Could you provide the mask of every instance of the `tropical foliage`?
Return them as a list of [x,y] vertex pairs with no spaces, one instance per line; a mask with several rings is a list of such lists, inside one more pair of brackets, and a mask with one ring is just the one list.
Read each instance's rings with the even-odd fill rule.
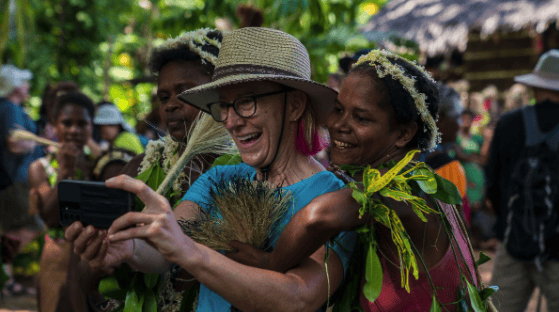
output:
[[100,0],[96,1],[76,0],[8,0],[0,2],[0,64],[13,63],[18,66],[31,69],[35,76],[32,82],[32,96],[29,107],[36,118],[42,91],[48,83],[70,80],[77,82],[84,92],[97,101],[104,99],[115,102],[132,124],[144,118],[151,108],[151,95],[153,88],[147,67],[150,52],[154,46],[166,39],[197,28],[230,25],[234,28],[238,27],[239,19],[236,15],[237,6],[242,2],[263,10],[264,26],[283,30],[299,38],[308,47],[313,65],[314,79],[325,83],[328,73],[337,70],[337,57],[341,51],[365,48],[372,45],[356,30],[360,23],[365,23],[372,14],[389,0],[230,0],[122,0],[118,1]]

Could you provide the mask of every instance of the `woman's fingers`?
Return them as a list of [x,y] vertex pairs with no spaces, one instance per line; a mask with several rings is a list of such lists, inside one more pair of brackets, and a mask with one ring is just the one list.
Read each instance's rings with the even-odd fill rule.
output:
[[97,253],[94,258],[93,258],[88,262],[91,267],[96,268],[106,268],[105,261],[105,259],[107,255],[110,243],[109,242],[107,238],[105,237],[102,241],[101,245]]
[[97,235],[91,239],[91,240],[86,248],[81,255],[81,260],[87,262],[94,258],[97,255],[106,236],[106,235],[105,231],[98,231]]
[[156,217],[155,215],[138,212],[130,212],[116,219],[112,224],[108,231],[109,236],[118,232],[137,225],[138,224],[149,224],[153,222]]
[[88,246],[89,240],[93,238],[95,234],[96,236],[97,230],[92,226],[87,226],[81,233],[74,241],[74,253],[81,256],[81,254],[85,251]]
[[164,209],[161,211],[171,210],[165,198],[154,191],[142,181],[132,178],[126,175],[120,175],[106,181],[106,184],[108,187],[121,189],[132,193],[138,196],[138,197],[147,207]]
[[134,227],[121,231],[119,231],[115,233],[108,236],[110,242],[112,242],[112,243],[126,240],[136,238],[142,238],[147,237],[148,226],[142,226],[138,227]]
[[72,242],[82,233],[83,227],[82,223],[78,221],[76,221],[69,227],[65,230],[65,239],[70,242]]

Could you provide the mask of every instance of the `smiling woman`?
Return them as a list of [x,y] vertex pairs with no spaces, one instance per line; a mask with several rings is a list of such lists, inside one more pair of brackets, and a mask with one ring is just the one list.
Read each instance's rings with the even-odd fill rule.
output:
[[45,245],[41,256],[38,293],[38,304],[41,311],[54,311],[61,309],[68,311],[81,311],[86,304],[84,296],[80,296],[76,271],[79,259],[71,251],[71,243],[63,239],[64,232],[59,224],[58,209],[58,182],[64,179],[73,179],[86,180],[90,179],[91,159],[84,152],[84,146],[91,137],[92,127],[92,120],[95,108],[93,102],[85,95],[74,91],[63,95],[56,98],[52,118],[56,136],[60,145],[57,153],[48,155],[32,163],[29,169],[30,197],[30,202],[40,213],[42,218],[49,227],[49,234],[45,239]]
[[[482,303],[475,285],[480,286],[467,236],[459,215],[451,204],[459,203],[460,196],[451,183],[437,176],[427,166],[412,161],[414,149],[431,150],[439,139],[435,123],[439,100],[436,84],[421,67],[389,52],[376,50],[361,58],[343,83],[327,123],[332,142],[331,157],[334,167],[349,165],[358,180],[349,184],[349,188],[319,196],[298,212],[288,224],[279,239],[275,249],[269,255],[246,245],[236,245],[242,251],[233,258],[248,264],[280,272],[285,272],[305,259],[338,233],[357,228],[361,238],[342,292],[334,306],[334,311],[352,311],[357,305],[364,311],[384,312],[419,311],[457,311],[460,305],[465,311],[479,299],[479,309],[493,308],[489,302]],[[413,179],[425,180],[430,179],[430,189]],[[461,294],[469,293],[470,301],[464,300]],[[408,278],[412,273],[415,279]]]
[[[70,228],[66,234],[88,258],[90,265],[101,267],[112,266],[125,262],[142,271],[164,271],[171,262],[180,265],[202,284],[198,300],[197,311],[230,311],[233,306],[241,310],[260,311],[314,311],[320,308],[341,283],[355,240],[355,235],[340,235],[337,243],[330,247],[333,251],[328,261],[324,262],[325,250],[324,246],[285,274],[242,265],[203,245],[196,243],[182,233],[176,218],[193,221],[198,213],[205,213],[213,201],[212,195],[218,182],[244,179],[250,181],[264,180],[282,192],[291,194],[289,208],[268,237],[268,247],[273,247],[283,227],[296,212],[318,195],[341,188],[342,182],[305,152],[298,150],[295,138],[307,130],[311,142],[317,134],[316,127],[325,123],[328,112],[332,109],[335,91],[310,80],[310,63],[307,51],[297,39],[280,31],[262,28],[245,28],[228,33],[224,38],[211,82],[185,91],[179,97],[184,101],[207,112],[214,111],[213,117],[223,123],[237,145],[244,163],[239,165],[219,166],[206,172],[193,183],[180,204],[172,211],[167,201],[140,182],[121,176],[106,182],[111,187],[120,188],[136,193],[147,206],[143,213],[130,213],[116,220],[109,231],[110,244],[88,242],[88,237],[80,234],[82,228]],[[220,106],[218,110],[209,108],[216,105]]]

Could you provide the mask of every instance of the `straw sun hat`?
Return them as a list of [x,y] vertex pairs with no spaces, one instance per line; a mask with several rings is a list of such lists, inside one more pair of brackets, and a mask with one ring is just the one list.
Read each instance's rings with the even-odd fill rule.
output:
[[324,85],[315,82],[310,79],[311,73],[310,61],[307,50],[299,40],[289,34],[273,29],[252,27],[248,27],[230,32],[224,36],[211,82],[185,91],[178,96],[183,101],[209,113],[208,105],[219,100],[218,89],[225,86],[248,82],[265,81],[275,82],[282,85],[305,92],[309,98],[318,124],[324,124],[328,115],[333,107],[336,94],[334,90]]
[[559,91],[559,50],[555,49],[542,54],[533,72],[532,73],[515,77],[515,82],[521,83],[533,87],[546,89],[550,90]]

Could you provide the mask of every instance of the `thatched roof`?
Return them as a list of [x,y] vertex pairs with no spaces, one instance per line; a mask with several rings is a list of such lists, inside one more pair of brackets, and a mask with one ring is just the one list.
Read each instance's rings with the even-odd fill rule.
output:
[[364,33],[369,39],[378,41],[391,35],[395,35],[414,40],[430,55],[441,53],[450,47],[456,47],[463,51],[466,47],[469,31],[473,29],[480,29],[482,37],[491,34],[497,30],[508,31],[520,30],[525,27],[532,27],[539,32],[543,32],[549,24],[559,20],[559,0],[391,0],[384,8],[371,18],[370,22],[363,29]]

